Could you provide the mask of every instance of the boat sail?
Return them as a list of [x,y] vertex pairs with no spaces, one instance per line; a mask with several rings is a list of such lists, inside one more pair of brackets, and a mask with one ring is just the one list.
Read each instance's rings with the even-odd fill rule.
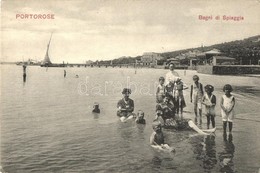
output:
[[52,64],[49,57],[49,48],[52,36],[52,33],[49,41],[49,42],[47,46],[47,49],[45,57],[41,64],[41,66],[50,66]]

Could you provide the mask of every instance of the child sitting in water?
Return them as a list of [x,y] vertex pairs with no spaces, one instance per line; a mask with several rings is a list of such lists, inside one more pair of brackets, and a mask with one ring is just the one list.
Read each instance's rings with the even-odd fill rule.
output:
[[136,120],[135,120],[137,124],[146,124],[146,122],[144,118],[144,112],[140,110],[139,110],[136,117]]
[[166,89],[164,84],[165,80],[165,78],[164,77],[160,77],[159,80],[159,84],[156,91],[156,102],[158,103],[162,103],[163,101],[163,96],[165,95]]
[[154,120],[153,124],[152,122],[152,127],[154,131],[151,135],[150,138],[150,145],[155,148],[163,150],[167,150],[171,152],[172,151],[176,151],[173,148],[169,147],[169,145],[164,142],[164,136],[162,131],[162,127],[160,122],[156,120]]
[[233,90],[231,85],[227,84],[223,87],[223,91],[226,93],[221,97],[221,102],[220,104],[221,108],[221,112],[223,124],[223,129],[225,134],[226,132],[227,124],[228,122],[229,130],[230,134],[232,131],[233,121],[234,117],[234,113],[235,99],[233,95],[231,93]]
[[203,97],[202,100],[202,104],[206,105],[205,106],[207,121],[207,129],[209,129],[210,124],[210,120],[211,121],[213,129],[215,126],[215,110],[216,100],[216,96],[213,94],[211,93],[214,91],[214,87],[211,85],[206,85],[204,88],[206,93]]
[[92,111],[94,113],[100,113],[99,104],[98,103],[94,103],[93,109],[94,108]]

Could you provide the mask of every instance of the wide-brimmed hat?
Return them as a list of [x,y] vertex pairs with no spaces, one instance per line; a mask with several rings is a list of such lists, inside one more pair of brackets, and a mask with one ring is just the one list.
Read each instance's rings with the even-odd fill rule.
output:
[[209,84],[204,87],[205,89],[206,90],[207,90],[211,92],[215,91],[214,90],[214,87],[211,85]]
[[122,94],[131,94],[131,89],[125,88],[124,88],[122,92]]

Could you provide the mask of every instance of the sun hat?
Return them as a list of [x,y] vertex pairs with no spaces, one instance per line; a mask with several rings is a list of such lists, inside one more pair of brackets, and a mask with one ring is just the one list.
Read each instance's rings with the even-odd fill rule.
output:
[[131,89],[125,88],[124,88],[122,92],[122,94],[131,94]]

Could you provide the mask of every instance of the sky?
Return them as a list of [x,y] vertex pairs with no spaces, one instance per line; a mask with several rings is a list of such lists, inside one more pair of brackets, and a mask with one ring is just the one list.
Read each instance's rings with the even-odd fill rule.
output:
[[[1,0],[1,61],[21,61],[29,58],[37,60],[43,60],[46,52],[48,42],[52,33],[53,33],[49,51],[50,60],[55,63],[69,62],[70,63],[83,63],[88,60],[109,60],[125,56],[136,56],[141,55],[145,52],[155,52],[160,53],[189,48],[200,47],[201,45],[208,46],[215,44],[242,39],[260,34],[260,0],[162,0],[55,0]],[[19,14],[53,14],[55,19],[25,19],[15,18]],[[243,18],[243,20],[236,21],[232,20],[223,20],[223,15]],[[213,19],[207,21],[199,19],[199,15],[206,16],[212,16]],[[215,19],[216,16],[220,16],[220,20]]]

